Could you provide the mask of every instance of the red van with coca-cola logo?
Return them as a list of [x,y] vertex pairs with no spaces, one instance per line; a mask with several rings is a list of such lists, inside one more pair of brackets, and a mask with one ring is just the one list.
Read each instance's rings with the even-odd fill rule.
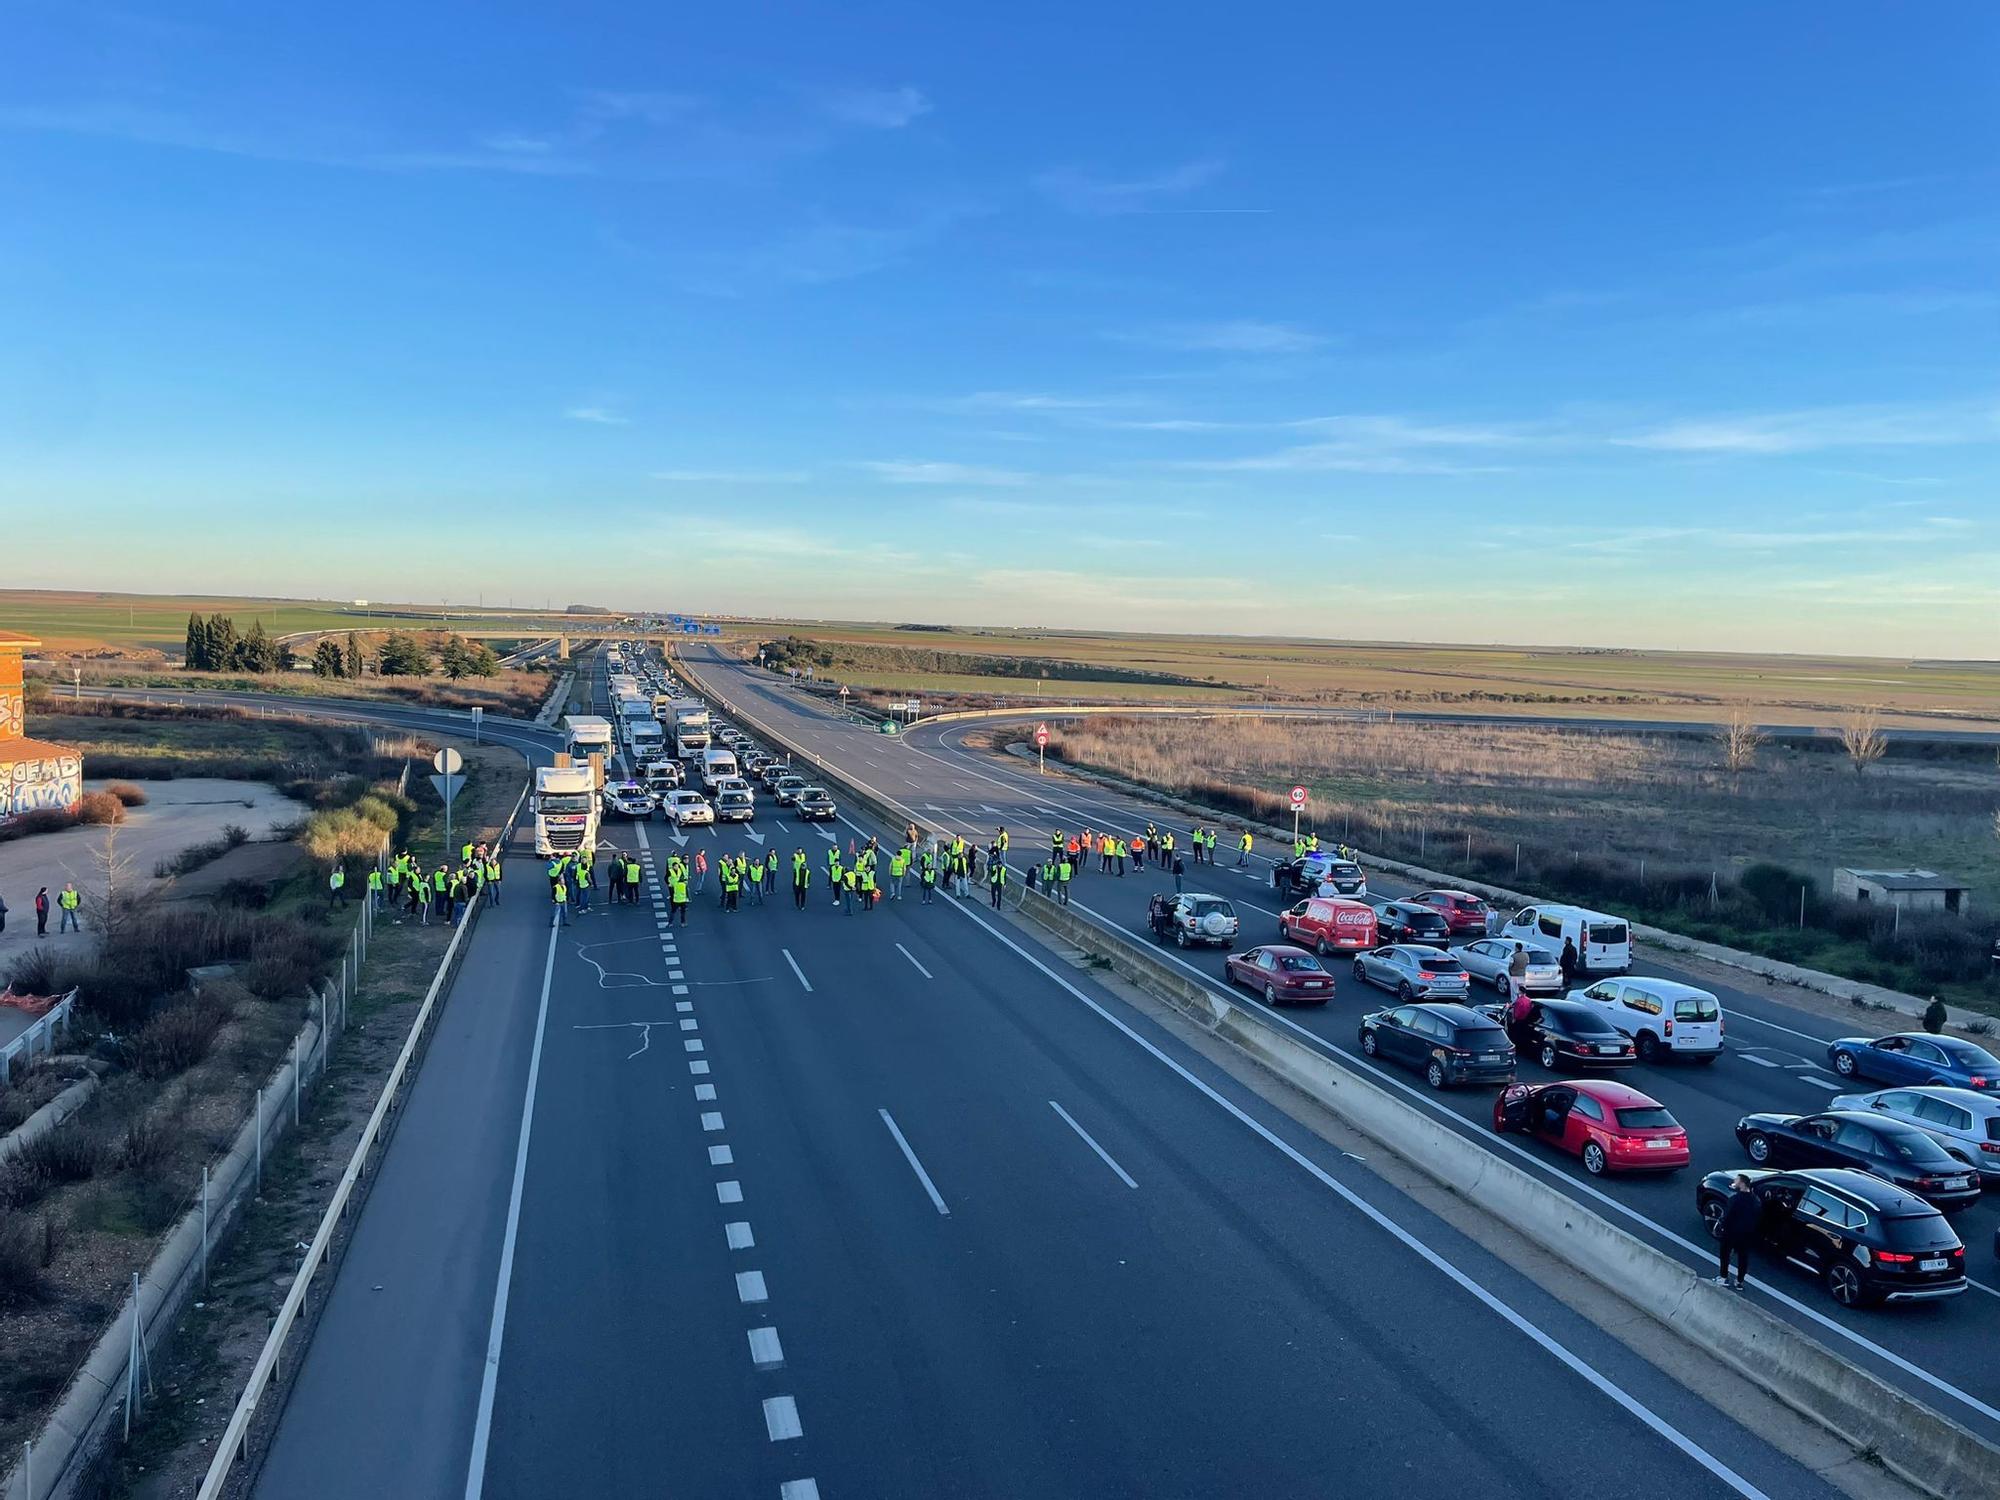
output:
[[1309,949],[1323,957],[1333,951],[1368,951],[1377,945],[1377,921],[1375,911],[1363,902],[1336,897],[1314,897],[1298,902],[1279,916],[1279,928],[1284,939]]

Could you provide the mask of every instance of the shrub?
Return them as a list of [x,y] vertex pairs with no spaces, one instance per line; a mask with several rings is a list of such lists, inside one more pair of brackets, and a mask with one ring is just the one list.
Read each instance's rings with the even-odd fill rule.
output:
[[250,841],[248,831],[241,825],[232,823],[224,825],[221,834],[222,841],[230,850],[239,847]]
[[0,840],[9,840],[30,835],[60,831],[75,825],[78,820],[71,810],[56,808],[39,808],[20,815],[0,829]]
[[298,840],[313,858],[327,864],[350,858],[372,858],[389,848],[394,829],[393,822],[388,829],[365,818],[350,806],[323,809],[310,815]]
[[102,1133],[86,1124],[66,1122],[19,1147],[14,1160],[30,1175],[49,1185],[88,1181],[105,1165],[109,1154],[108,1141]]
[[84,793],[75,807],[75,818],[78,823],[89,825],[103,825],[116,824],[124,821],[126,805],[114,795],[104,790]]
[[131,1037],[126,1045],[132,1068],[145,1078],[162,1079],[182,1073],[207,1056],[230,1013],[228,1005],[213,991],[162,1008]]
[[143,806],[149,801],[148,795],[142,788],[127,781],[112,781],[105,786],[104,791],[118,799],[124,807]]
[[46,1299],[48,1291],[43,1273],[52,1258],[54,1234],[50,1221],[9,1209],[0,1211],[0,1307],[15,1308],[36,1304]]
[[119,1143],[120,1164],[127,1169],[144,1174],[155,1173],[171,1157],[174,1141],[171,1133],[164,1123],[149,1113],[129,1120]]

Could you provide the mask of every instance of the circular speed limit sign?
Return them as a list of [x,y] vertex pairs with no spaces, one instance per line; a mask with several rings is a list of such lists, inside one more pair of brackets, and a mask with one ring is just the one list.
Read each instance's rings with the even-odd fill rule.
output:
[[1307,789],[1302,786],[1294,786],[1290,792],[1290,805],[1295,809],[1301,809],[1307,804]]

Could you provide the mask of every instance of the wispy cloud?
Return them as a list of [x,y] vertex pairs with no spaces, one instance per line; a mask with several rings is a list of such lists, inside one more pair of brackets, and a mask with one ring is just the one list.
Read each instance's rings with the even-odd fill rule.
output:
[[1781,455],[1836,449],[1988,443],[2000,438],[2000,402],[1988,401],[1935,407],[1838,406],[1769,413],[1752,413],[1673,422],[1609,440],[1617,446],[1690,454]]
[[810,476],[803,470],[710,470],[670,469],[651,472],[650,477],[656,480],[681,484],[749,485],[805,483]]
[[828,114],[841,123],[873,129],[901,129],[932,110],[932,103],[919,89],[909,86],[890,89],[854,89],[839,91],[826,97],[825,106]]
[[1117,215],[1152,210],[1164,200],[1177,199],[1208,185],[1222,174],[1225,164],[1215,157],[1202,157],[1136,177],[1116,178],[1074,167],[1055,168],[1033,179],[1036,190],[1070,212],[1094,215]]
[[568,420],[587,424],[621,426],[630,424],[630,418],[600,405],[586,405],[567,408],[562,415]]
[[1114,333],[1109,336],[1120,341],[1169,350],[1254,355],[1292,355],[1309,353],[1328,344],[1327,338],[1289,323],[1248,320],[1229,320],[1214,322],[1172,324]]
[[981,391],[942,402],[945,409],[982,412],[1046,413],[1059,414],[1127,407],[1139,404],[1136,397],[1080,395],[1041,392]]
[[1019,471],[950,462],[908,460],[866,461],[859,466],[887,483],[907,485],[959,485],[1008,487],[1026,484],[1031,476]]

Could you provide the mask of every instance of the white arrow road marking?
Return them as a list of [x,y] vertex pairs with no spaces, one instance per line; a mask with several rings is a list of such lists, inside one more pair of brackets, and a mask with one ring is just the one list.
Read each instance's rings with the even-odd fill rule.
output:
[[811,830],[830,843],[837,844],[838,840],[835,834],[827,830],[823,825],[813,824]]
[[766,841],[765,836],[749,829],[745,828],[743,831],[747,837],[757,845],[762,846]]

